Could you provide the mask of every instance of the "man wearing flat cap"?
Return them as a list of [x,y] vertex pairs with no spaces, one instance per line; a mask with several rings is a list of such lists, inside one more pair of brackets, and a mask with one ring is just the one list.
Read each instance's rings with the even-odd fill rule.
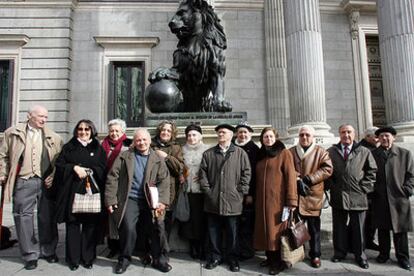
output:
[[204,152],[200,168],[200,185],[201,189],[205,195],[204,200],[204,210],[207,214],[208,224],[208,235],[210,243],[209,254],[205,269],[213,269],[223,261],[223,256],[221,248],[222,229],[225,228],[226,238],[227,260],[231,271],[236,272],[240,270],[238,261],[237,230],[237,221],[242,212],[242,205],[244,196],[248,193],[251,174],[251,169],[249,159],[247,153],[242,149],[234,145],[231,141],[235,130],[234,127],[228,124],[220,124],[215,128],[218,138],[218,144]]
[[377,178],[374,191],[373,202],[374,223],[378,228],[379,251],[380,253],[376,259],[378,263],[385,263],[389,259],[391,246],[390,235],[390,231],[392,231],[396,257],[401,268],[411,271],[411,267],[409,255],[408,235],[407,232],[413,231],[413,224],[409,197],[413,195],[414,183],[414,162],[411,152],[394,144],[396,134],[396,130],[392,127],[385,127],[377,130],[375,134],[379,137],[380,147],[372,152],[376,161],[378,167]]

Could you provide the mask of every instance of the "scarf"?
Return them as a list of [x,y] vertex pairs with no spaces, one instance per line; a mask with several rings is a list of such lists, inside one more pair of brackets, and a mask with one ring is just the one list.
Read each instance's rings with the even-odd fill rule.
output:
[[259,151],[258,156],[258,160],[260,160],[264,158],[269,157],[271,158],[277,156],[282,150],[286,148],[284,144],[281,141],[277,140],[272,146],[268,146],[262,145],[262,146]]
[[[102,145],[106,153],[107,159],[107,169],[109,170],[112,166],[116,158],[119,154],[122,148],[124,140],[128,139],[127,138],[125,132],[119,139],[115,141],[110,138],[108,137],[110,136],[105,137],[102,143]],[[113,148],[112,152],[111,150],[111,145]]]

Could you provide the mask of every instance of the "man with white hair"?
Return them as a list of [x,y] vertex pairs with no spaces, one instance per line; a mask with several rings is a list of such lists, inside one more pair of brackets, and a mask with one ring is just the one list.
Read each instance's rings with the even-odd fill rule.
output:
[[[366,213],[365,223],[364,228],[365,248],[378,251],[379,247],[375,242],[375,235],[376,229],[373,225],[372,220],[373,215],[372,213],[372,209],[373,193],[367,193],[368,201],[368,209]],[[374,126],[367,128],[364,132],[364,137],[359,144],[367,148],[372,151],[376,149],[379,145],[379,140],[375,133],[379,128]]]
[[[305,125],[299,129],[299,140],[298,144],[290,149],[294,160],[295,169],[297,173],[298,190],[299,198],[298,210],[300,215],[306,220],[311,238],[309,242],[310,246],[309,254],[312,267],[317,268],[321,267],[321,254],[320,233],[321,221],[320,217],[323,204],[324,186],[324,181],[331,176],[333,169],[332,163],[328,153],[325,149],[315,144],[314,138],[315,132],[313,126]],[[299,188],[304,186],[306,189]]]
[[[26,270],[36,269],[38,257],[43,257],[50,263],[59,262],[55,252],[58,239],[57,225],[53,218],[54,202],[47,197],[52,186],[54,171],[54,163],[62,147],[63,142],[59,135],[45,126],[48,118],[48,112],[46,108],[36,104],[28,110],[27,121],[7,129],[4,134],[4,140],[0,148],[0,183],[5,185],[5,200],[13,199],[13,213],[20,250],[24,261]],[[39,250],[34,230],[34,209],[37,203],[38,210],[37,215],[40,246]]]
[[[162,272],[167,272],[171,270],[171,266],[168,263],[167,252],[161,251],[168,248],[168,244],[161,244],[167,242],[163,225],[165,209],[169,204],[170,187],[169,172],[166,163],[150,148],[151,142],[151,138],[149,132],[144,128],[138,128],[134,134],[132,147],[118,155],[107,177],[105,193],[105,204],[111,217],[116,222],[109,227],[118,227],[120,246],[120,254],[115,270],[115,274],[121,274],[125,272],[131,261],[131,257],[136,244],[137,236],[137,223],[144,221],[143,225],[150,227],[152,237],[151,250],[151,254],[153,259],[152,266]],[[154,212],[152,212],[152,202],[148,193],[149,187],[157,187],[159,200]]]
[[332,209],[333,237],[334,255],[331,259],[332,262],[338,262],[343,261],[350,249],[354,254],[355,260],[360,267],[367,270],[369,266],[365,252],[363,231],[366,211],[368,208],[368,203],[367,194],[373,191],[373,187],[375,182],[377,167],[371,151],[355,142],[355,130],[350,124],[343,124],[338,129],[340,138],[340,142],[332,146],[328,149],[334,168],[332,176],[326,182],[330,190],[331,197],[330,202]]

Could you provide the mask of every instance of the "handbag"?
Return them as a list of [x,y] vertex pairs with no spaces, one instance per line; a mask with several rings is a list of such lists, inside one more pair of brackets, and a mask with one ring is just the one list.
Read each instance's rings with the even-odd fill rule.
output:
[[[291,212],[288,224],[288,230],[290,238],[292,249],[296,249],[302,246],[305,242],[310,240],[310,236],[305,222],[304,221],[300,219],[299,214],[296,212],[291,211]],[[295,223],[295,216],[297,220]]]
[[[101,213],[101,197],[99,188],[93,176],[93,171],[88,169],[87,173],[87,177],[85,179],[86,193],[84,194],[79,193],[75,193],[74,198],[72,205],[72,213]],[[96,193],[92,193],[90,183],[91,181],[98,192]]]
[[188,195],[186,191],[186,186],[187,185],[183,184],[179,191],[174,211],[174,217],[178,220],[182,222],[187,222],[190,218],[190,209]]
[[290,241],[290,239],[288,235],[282,235],[281,238],[281,259],[286,265],[289,269],[291,267],[298,262],[304,260],[305,254],[303,245],[298,248],[294,249],[291,245],[289,239]]

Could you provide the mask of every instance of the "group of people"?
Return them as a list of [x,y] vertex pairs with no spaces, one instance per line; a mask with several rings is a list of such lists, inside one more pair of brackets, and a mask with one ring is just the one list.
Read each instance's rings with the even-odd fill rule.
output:
[[[274,275],[284,269],[280,251],[280,240],[287,227],[287,221],[281,217],[286,210],[297,213],[307,224],[310,236],[309,255],[311,267],[321,267],[321,211],[326,200],[332,207],[334,255],[330,261],[339,262],[352,252],[357,263],[364,270],[369,267],[365,253],[366,248],[378,250],[377,262],[384,263],[390,258],[390,231],[392,232],[397,262],[403,269],[411,270],[407,232],[413,231],[410,199],[414,189],[414,162],[411,152],[395,145],[396,130],[391,127],[370,129],[362,143],[355,142],[355,129],[348,123],[339,127],[340,142],[326,150],[315,143],[315,129],[307,124],[299,128],[298,143],[289,149],[279,140],[277,130],[267,126],[260,133],[260,149],[252,140],[253,128],[245,123],[237,125],[223,124],[216,126],[217,144],[211,148],[202,142],[202,127],[192,124],[185,128],[186,143],[182,147],[177,141],[177,127],[173,121],[161,121],[156,130],[154,139],[145,127],[136,129],[132,140],[125,136],[126,126],[124,121],[115,118],[108,123],[108,135],[100,143],[94,122],[84,119],[79,121],[73,131],[73,136],[64,146],[61,137],[46,126],[48,110],[38,104],[29,109],[27,122],[6,129],[0,151],[0,182],[4,185],[6,199],[13,200],[13,213],[20,250],[27,270],[36,269],[39,257],[52,264],[59,261],[55,252],[58,239],[57,223],[65,223],[66,235],[65,259],[71,271],[77,270],[80,265],[90,270],[96,257],[96,246],[107,238],[109,257],[119,256],[114,272],[120,275],[126,271],[134,254],[138,253],[143,263],[165,273],[173,269],[169,263],[169,238],[175,219],[177,195],[187,193],[190,213],[188,220],[179,222],[179,235],[189,241],[191,258],[206,259],[205,269],[213,269],[225,261],[233,273],[240,270],[239,261],[252,258],[256,251],[265,251],[266,258],[259,265],[269,267],[269,274]],[[75,194],[84,194],[88,189],[101,195],[102,212],[78,213],[73,210]],[[39,245],[34,230],[34,211],[37,204]],[[378,228],[378,245],[373,241]],[[88,184],[91,177],[97,186]],[[226,245],[221,244],[224,231]]]

